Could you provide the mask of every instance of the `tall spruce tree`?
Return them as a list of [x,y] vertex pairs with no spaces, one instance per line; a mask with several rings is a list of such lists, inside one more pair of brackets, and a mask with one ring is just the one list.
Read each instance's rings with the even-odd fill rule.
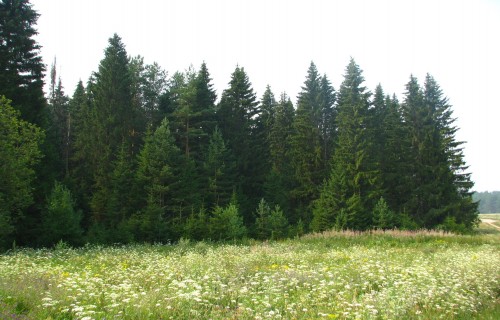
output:
[[69,168],[70,176],[70,181],[69,185],[78,207],[82,209],[84,215],[82,219],[82,226],[87,227],[90,222],[90,201],[93,182],[93,169],[95,166],[94,160],[98,157],[92,152],[99,152],[93,148],[93,134],[91,133],[93,129],[93,115],[91,85],[89,83],[88,90],[84,87],[83,83],[80,79],[70,101],[71,114],[73,114],[72,129],[73,134],[71,138],[71,155]]
[[69,167],[70,149],[71,123],[71,116],[69,106],[69,99],[64,92],[61,79],[57,78],[56,65],[56,59],[51,67],[51,78],[48,101],[48,108],[49,114],[48,125],[46,129],[47,141],[48,147],[53,148],[46,156],[52,157],[48,161],[53,167],[54,174],[58,180],[68,176]]
[[143,241],[166,241],[173,238],[169,226],[174,222],[175,203],[172,203],[173,184],[177,181],[174,170],[178,162],[180,152],[174,142],[174,138],[170,132],[168,120],[164,119],[158,128],[153,132],[149,132],[146,136],[145,142],[138,156],[138,166],[136,177],[138,188],[138,192],[142,197],[140,204],[141,209],[131,219],[131,224],[134,231],[136,240]]
[[220,128],[229,149],[233,152],[236,163],[237,173],[237,190],[240,197],[241,209],[245,222],[249,222],[251,219],[250,203],[257,203],[258,199],[262,196],[262,185],[264,178],[262,170],[262,159],[255,154],[253,149],[260,137],[258,130],[261,119],[260,115],[261,111],[247,74],[243,68],[237,66],[231,77],[228,89],[224,90],[218,108],[217,114]]
[[109,212],[109,201],[113,192],[111,175],[113,171],[113,164],[117,157],[120,147],[124,145],[133,155],[140,146],[140,130],[137,126],[138,111],[132,100],[132,84],[127,53],[120,37],[116,34],[109,40],[109,44],[105,51],[105,58],[100,62],[99,70],[95,75],[96,80],[92,90],[94,97],[93,105],[90,114],[90,125],[91,131],[87,132],[90,136],[92,143],[90,152],[84,157],[91,157],[90,161],[92,166],[91,171],[93,178],[91,205],[93,215],[93,219],[96,224],[103,224],[104,229],[115,226],[108,225],[106,221],[114,221],[115,212]]
[[290,190],[293,183],[293,171],[290,163],[291,161],[289,152],[290,148],[290,138],[292,133],[295,110],[289,97],[283,92],[274,111],[268,138],[270,162],[269,160],[270,168],[264,187],[265,197],[272,204],[279,205],[287,215],[291,211],[290,201]]
[[319,125],[321,148],[322,146],[322,176],[326,177],[330,171],[331,158],[333,154],[335,135],[336,137],[336,120],[337,112],[335,104],[336,102],[336,92],[326,75],[321,76],[319,99],[320,114],[321,114]]
[[364,80],[361,70],[352,57],[339,90],[338,113],[337,120],[338,136],[337,145],[334,152],[331,177],[325,184],[319,198],[315,203],[313,228],[319,230],[336,225],[341,228],[347,228],[359,230],[370,228],[372,224],[371,211],[380,197],[379,174],[376,161],[373,155],[373,130],[371,123],[369,107],[370,105],[369,98],[371,94],[362,84]]
[[321,174],[323,157],[321,149],[320,130],[319,125],[321,117],[320,103],[319,99],[321,90],[320,81],[320,77],[315,64],[311,62],[305,82],[301,92],[299,93],[296,113],[293,124],[293,132],[290,138],[290,156],[294,172],[295,186],[291,191],[292,200],[295,213],[291,220],[294,223],[300,219],[308,224],[311,221],[310,208],[311,201],[318,197],[318,186],[321,182],[323,178]]
[[456,140],[455,135],[458,129],[454,124],[456,120],[453,116],[452,108],[447,98],[443,96],[442,90],[435,80],[431,75],[427,74],[424,85],[424,102],[426,106],[431,112],[440,134],[441,148],[447,163],[443,165],[442,173],[447,177],[442,179],[448,181],[448,186],[443,190],[442,195],[443,201],[446,205],[444,216],[454,219],[456,223],[461,224],[467,229],[471,230],[477,219],[477,204],[474,203],[471,190],[474,185],[467,170],[468,167],[464,161],[463,148],[464,143]]
[[420,227],[431,228],[443,221],[446,214],[448,203],[446,196],[450,190],[450,169],[448,165],[446,155],[442,147],[442,137],[434,113],[433,106],[425,101],[424,94],[416,78],[411,76],[406,88],[405,99],[403,105],[403,113],[411,143],[410,153],[413,160],[408,173],[412,191],[409,199],[405,206],[405,211],[409,213]]
[[46,103],[43,91],[43,75],[45,68],[40,55],[40,47],[34,38],[38,34],[35,28],[39,15],[32,7],[28,0],[1,0],[0,5],[0,94],[5,96],[12,101],[12,106],[21,112],[22,118],[43,128],[45,127],[44,110]]

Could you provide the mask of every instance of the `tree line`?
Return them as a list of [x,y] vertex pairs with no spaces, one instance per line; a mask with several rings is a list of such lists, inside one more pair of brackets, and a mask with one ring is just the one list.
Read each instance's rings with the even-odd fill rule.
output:
[[500,213],[500,191],[495,191],[489,192],[474,192],[473,197],[474,201],[478,202],[478,209],[480,213]]
[[237,65],[227,87],[218,99],[206,64],[170,75],[156,63],[146,64],[141,56],[130,57],[119,35],[112,36],[97,69],[85,83],[80,80],[70,98],[65,92],[54,61],[51,69],[48,98],[43,93],[44,66],[39,53],[40,46],[33,40],[38,15],[27,0],[1,0],[0,5],[0,118],[1,128],[0,245],[7,247],[14,241],[20,245],[49,246],[60,240],[76,245],[86,243],[169,242],[182,238],[222,240],[246,237],[273,239],[332,229],[440,228],[460,232],[470,231],[477,222],[477,206],[472,197],[472,183],[463,156],[463,142],[457,141],[452,108],[435,79],[428,74],[422,85],[411,75],[402,101],[385,93],[379,84],[373,93],[364,86],[363,72],[353,59],[349,61],[338,89],[311,63],[295,105],[285,92],[276,97],[269,85],[259,100],[244,69]]

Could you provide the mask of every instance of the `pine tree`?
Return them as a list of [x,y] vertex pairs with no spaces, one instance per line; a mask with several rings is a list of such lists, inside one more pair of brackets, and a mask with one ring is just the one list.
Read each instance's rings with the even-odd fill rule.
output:
[[[326,226],[331,225],[337,220],[336,214],[343,213],[342,221],[345,221],[345,227],[358,230],[368,229],[372,226],[371,210],[380,196],[379,175],[376,162],[373,155],[373,128],[370,126],[371,122],[369,108],[369,98],[371,94],[361,85],[364,81],[361,70],[352,58],[346,70],[339,93],[338,112],[337,120],[338,134],[337,146],[334,152],[331,177],[324,187],[320,198],[315,203],[314,215],[316,220],[327,220]],[[316,225],[324,225],[324,223],[315,222]]]

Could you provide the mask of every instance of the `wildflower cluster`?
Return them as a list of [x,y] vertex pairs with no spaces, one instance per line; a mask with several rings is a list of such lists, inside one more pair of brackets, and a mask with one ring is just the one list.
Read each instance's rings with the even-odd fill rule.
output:
[[500,252],[496,244],[469,245],[440,242],[414,243],[398,247],[353,245],[336,247],[334,241],[325,240],[323,244],[296,240],[286,242],[258,244],[251,246],[224,245],[214,246],[201,243],[194,246],[139,246],[31,251],[22,251],[0,256],[0,302],[8,304],[20,299],[30,302],[28,315],[47,318],[56,315],[76,319],[216,319],[227,318],[250,319],[308,319],[312,318],[339,319],[371,319],[432,318],[437,315],[451,319],[459,315],[476,313],[482,305],[494,300],[500,286]]

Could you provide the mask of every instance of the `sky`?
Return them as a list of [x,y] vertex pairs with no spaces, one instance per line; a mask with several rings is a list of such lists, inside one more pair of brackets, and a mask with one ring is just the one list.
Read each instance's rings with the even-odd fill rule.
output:
[[67,93],[71,96],[79,80],[86,82],[92,72],[97,70],[110,37],[116,32],[122,39],[130,56],[142,55],[146,63],[156,62],[171,75],[177,71],[184,71],[192,65],[197,71],[202,62],[206,63],[219,97],[228,84],[231,74],[237,65],[244,67],[259,99],[268,84],[277,97],[284,91],[291,97],[294,103],[306,76],[309,63],[313,60],[321,74],[326,74],[336,89],[340,86],[346,66],[351,56],[363,71],[366,87],[373,92],[377,84],[381,83],[385,93],[397,95],[401,100],[411,73],[423,84],[427,72],[434,77],[451,103],[459,130],[456,135],[458,140],[466,142],[464,152],[477,191],[489,191],[500,190],[500,106],[498,96],[500,80],[500,0],[295,0],[137,0],[31,0],[34,9],[41,14],[37,26],[39,34],[36,39],[42,47],[41,52],[48,71],[55,57],[57,70]]

